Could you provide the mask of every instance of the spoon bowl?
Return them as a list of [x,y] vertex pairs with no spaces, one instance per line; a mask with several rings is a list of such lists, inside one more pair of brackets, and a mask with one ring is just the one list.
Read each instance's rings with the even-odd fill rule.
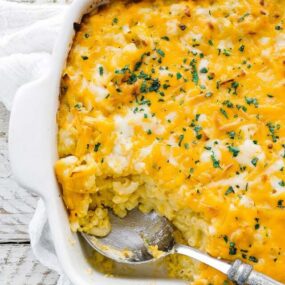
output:
[[92,247],[105,256],[122,263],[133,264],[133,263],[140,264],[156,260],[151,251],[151,247],[155,247],[159,252],[159,257],[163,257],[171,253],[175,243],[172,235],[173,229],[171,225],[166,218],[159,216],[155,211],[148,214],[144,214],[136,209],[129,212],[129,214],[123,219],[118,217],[111,212],[109,213],[112,230],[106,237],[97,237],[83,233],[81,234]]

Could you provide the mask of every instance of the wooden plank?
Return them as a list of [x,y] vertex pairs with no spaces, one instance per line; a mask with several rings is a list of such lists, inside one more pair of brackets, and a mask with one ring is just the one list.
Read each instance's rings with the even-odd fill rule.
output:
[[13,179],[13,178],[9,164],[8,153],[8,131],[9,113],[0,102],[0,242],[25,241],[29,240],[27,231],[28,229],[28,224],[34,212],[38,197],[19,187]]
[[8,244],[4,245],[0,245],[0,284],[7,285],[55,285],[58,279],[58,275],[54,272],[48,269],[37,262],[34,257],[29,244]]

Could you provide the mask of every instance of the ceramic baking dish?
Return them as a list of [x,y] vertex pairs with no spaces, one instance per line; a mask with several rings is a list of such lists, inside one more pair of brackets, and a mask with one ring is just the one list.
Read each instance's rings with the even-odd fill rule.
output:
[[[56,113],[57,113],[61,74],[74,36],[74,23],[80,23],[82,16],[92,9],[108,1],[75,0],[68,10],[53,53],[51,68],[46,76],[23,87],[16,96],[11,114],[9,136],[9,148],[12,170],[17,180],[21,186],[40,195],[43,199],[46,205],[51,232],[58,258],[65,273],[74,285],[92,285],[96,284],[105,285],[126,285],[131,284],[141,285],[154,284],[159,285],[178,284],[178,281],[161,277],[161,270],[157,270],[157,266],[153,264],[135,269],[117,266],[118,273],[129,272],[133,274],[119,277],[107,277],[99,272],[91,265],[89,255],[90,251],[78,235],[71,232],[66,211],[60,193],[54,172],[54,164],[57,159],[57,143],[56,139],[57,133]],[[157,276],[153,277],[153,270],[149,270],[154,268]]]

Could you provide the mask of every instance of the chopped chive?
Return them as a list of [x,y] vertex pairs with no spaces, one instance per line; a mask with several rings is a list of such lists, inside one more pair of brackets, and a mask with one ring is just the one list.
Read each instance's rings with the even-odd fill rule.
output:
[[113,17],[112,24],[117,24],[118,22],[118,18],[116,16],[114,19]]
[[229,254],[232,255],[236,255],[237,251],[237,247],[236,249],[235,244],[234,242],[230,242],[229,247]]
[[208,71],[209,70],[205,67],[200,69],[200,73],[206,74]]
[[256,167],[258,162],[258,158],[256,157],[254,157],[251,161],[252,165]]
[[179,137],[179,139],[178,146],[181,147],[181,144],[184,138],[184,136],[182,133]]
[[235,192],[232,186],[231,186],[226,190],[225,195],[228,195],[232,193],[236,193]]
[[168,41],[170,40],[168,36],[165,36],[161,37],[161,39]]
[[182,78],[182,74],[178,72],[176,75],[177,80],[181,79]]
[[258,263],[258,259],[257,258],[253,256],[249,256],[249,260],[255,263]]
[[240,151],[239,150],[237,147],[229,146],[228,145],[228,150],[232,153],[233,157],[237,157]]
[[100,76],[103,76],[104,72],[104,70],[102,66],[99,67],[99,72]]
[[229,118],[227,113],[224,109],[220,108],[220,111],[223,116],[228,119]]
[[96,143],[98,144],[95,144],[94,148],[94,152],[98,152],[99,149],[101,145],[101,143]]
[[156,51],[160,56],[165,57],[165,53],[160,49],[157,49]]
[[190,65],[192,69],[191,73],[192,75],[192,81],[197,85],[199,81],[199,78],[196,65],[196,60],[194,59],[192,59],[190,63]]
[[214,152],[212,152],[211,158],[213,165],[214,168],[221,168],[220,165],[220,164],[219,160],[217,160],[214,154]]
[[244,51],[245,47],[246,46],[242,45],[239,47],[239,51],[242,52]]
[[281,209],[285,208],[285,206],[283,204],[284,200],[278,200],[277,205],[277,207]]

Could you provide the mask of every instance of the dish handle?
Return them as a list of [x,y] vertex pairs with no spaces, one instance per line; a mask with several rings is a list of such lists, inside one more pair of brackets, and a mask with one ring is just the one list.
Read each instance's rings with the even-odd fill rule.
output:
[[19,89],[14,100],[10,118],[8,143],[9,149],[9,158],[13,174],[20,185],[30,191],[35,192],[44,198],[44,188],[48,179],[50,181],[53,176],[53,150],[55,143],[54,135],[56,132],[55,114],[56,110],[55,102],[52,98],[51,86],[48,82],[48,78],[42,78],[27,84]]

